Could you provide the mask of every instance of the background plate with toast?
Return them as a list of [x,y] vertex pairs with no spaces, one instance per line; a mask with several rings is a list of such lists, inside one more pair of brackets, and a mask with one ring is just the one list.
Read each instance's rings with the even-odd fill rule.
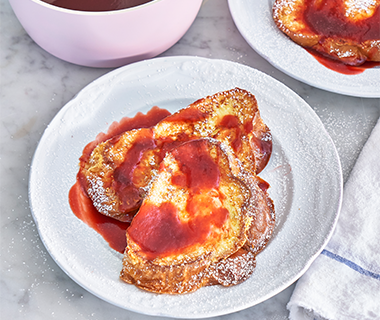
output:
[[318,88],[333,92],[352,96],[373,98],[380,97],[380,68],[375,68],[367,69],[362,73],[354,75],[347,75],[331,70],[320,63],[309,53],[302,47],[293,42],[276,27],[272,17],[272,7],[275,0],[255,0],[257,1],[243,0],[239,1],[229,0],[229,7],[234,21],[238,29],[249,45],[259,54],[275,67],[290,76],[298,80]]

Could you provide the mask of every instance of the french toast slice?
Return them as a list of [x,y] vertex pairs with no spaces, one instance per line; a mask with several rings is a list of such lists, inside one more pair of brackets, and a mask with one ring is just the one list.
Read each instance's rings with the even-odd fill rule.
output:
[[187,141],[204,137],[214,138],[221,142],[230,153],[235,155],[230,159],[238,159],[234,167],[235,174],[242,170],[257,173],[263,169],[269,160],[272,148],[272,141],[270,131],[261,118],[255,97],[246,90],[235,89],[218,93],[199,100],[187,107],[165,118],[152,128],[145,128],[128,131],[119,136],[101,143],[95,148],[87,161],[81,162],[79,178],[98,211],[103,214],[122,221],[131,221],[141,204],[150,186],[150,182],[157,173],[160,163],[168,151]]
[[338,0],[334,1],[320,0],[275,0],[273,7],[273,19],[278,28],[296,43],[306,48],[312,49],[321,54],[348,65],[360,65],[367,61],[380,62],[380,0],[367,1],[365,0]]
[[151,128],[142,128],[129,131],[126,133],[108,140],[96,146],[88,160],[80,163],[80,170],[78,176],[82,186],[85,186],[86,191],[98,212],[124,222],[130,222],[140,205],[148,185],[159,165],[162,158],[153,138],[153,133]]
[[123,260],[123,266],[120,276],[123,281],[152,292],[175,294],[191,292],[203,286],[212,284],[233,285],[245,280],[253,271],[255,264],[255,256],[249,248],[248,235],[253,219],[251,209],[252,197],[250,188],[233,174],[228,153],[224,151],[221,143],[214,139],[203,138],[186,142],[168,152],[160,165],[159,172],[152,182],[151,187],[140,208],[127,231],[127,246]]

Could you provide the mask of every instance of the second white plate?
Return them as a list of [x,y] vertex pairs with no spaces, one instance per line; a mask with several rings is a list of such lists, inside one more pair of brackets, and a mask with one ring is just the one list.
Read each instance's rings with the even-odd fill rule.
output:
[[[90,84],[61,110],[46,129],[35,153],[30,174],[30,201],[33,215],[42,240],[51,255],[62,269],[77,283],[100,298],[122,308],[146,314],[185,318],[197,318],[221,315],[241,310],[259,303],[277,294],[298,279],[321,251],[329,239],[336,223],[341,203],[342,179],[340,164],[334,145],[316,114],[299,96],[274,79],[254,69],[232,62],[191,57],[171,57],[150,60],[126,66],[109,73]],[[257,267],[250,279],[239,285],[227,288],[216,286],[203,288],[191,294],[181,295],[161,295],[145,292],[123,282],[119,278],[122,262],[122,255],[112,250],[102,238],[73,214],[68,203],[68,193],[75,180],[78,169],[78,160],[86,144],[94,139],[99,132],[106,132],[111,123],[125,116],[133,116],[139,111],[145,112],[155,105],[173,112],[200,98],[236,87],[245,89],[256,95],[262,117],[272,131],[274,148],[270,162],[261,175],[271,185],[270,194],[274,201],[277,217],[276,226],[273,238],[267,247],[257,258]]]
[[351,96],[364,97],[380,97],[380,68],[367,69],[363,73],[355,75],[347,75],[339,73],[329,69],[321,64],[310,54],[303,48],[295,43],[283,34],[276,26],[272,18],[272,7],[275,0],[243,0],[237,1],[233,0],[229,0],[229,7],[234,21],[241,34],[252,48],[274,66],[285,73],[294,78],[315,87],[333,92]]

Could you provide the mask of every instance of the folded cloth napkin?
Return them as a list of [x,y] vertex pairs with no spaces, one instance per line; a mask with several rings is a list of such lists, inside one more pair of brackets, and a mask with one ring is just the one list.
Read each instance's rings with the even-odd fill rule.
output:
[[362,150],[344,188],[342,207],[336,228],[330,241],[308,270],[298,281],[287,307],[290,312],[289,316],[290,320],[318,320],[325,319],[334,320],[347,319],[370,320],[380,319],[380,118]]

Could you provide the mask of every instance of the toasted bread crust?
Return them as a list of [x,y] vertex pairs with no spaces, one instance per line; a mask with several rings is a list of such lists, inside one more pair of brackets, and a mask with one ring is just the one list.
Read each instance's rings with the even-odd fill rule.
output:
[[120,278],[125,282],[136,286],[141,289],[155,293],[176,294],[190,293],[208,284],[209,280],[207,276],[207,270],[210,264],[209,260],[201,258],[195,261],[190,262],[186,264],[172,265],[159,265],[155,264],[150,261],[140,259],[132,260],[127,248],[123,258],[123,267],[120,274]]
[[[380,62],[380,30],[376,32],[372,32],[372,38],[359,40],[360,37],[352,37],[346,32],[339,34],[338,30],[331,30],[332,26],[326,27],[326,34],[322,34],[318,31],[311,28],[307,23],[305,13],[309,10],[318,11],[325,3],[321,0],[310,1],[304,0],[276,0],[273,6],[273,19],[278,28],[296,43],[302,46],[316,51],[321,54],[349,65],[360,65],[367,61]],[[366,1],[341,0],[339,4],[343,11],[339,17],[340,21],[345,21],[347,27],[344,29],[349,30],[349,26],[364,24],[371,18],[379,17],[379,12],[380,0]],[[372,29],[379,29],[379,24],[375,24]],[[368,32],[368,25],[362,30]],[[324,25],[320,21],[319,25]],[[338,8],[337,12],[340,12]]]
[[[275,227],[275,212],[273,200],[271,199],[266,190],[269,186],[264,180],[257,176],[249,176],[248,179],[243,179],[251,191],[251,197],[248,206],[248,211],[252,219],[251,225],[247,232],[247,241],[244,248],[256,255],[263,250],[271,238]],[[265,184],[265,189],[260,185]]]

